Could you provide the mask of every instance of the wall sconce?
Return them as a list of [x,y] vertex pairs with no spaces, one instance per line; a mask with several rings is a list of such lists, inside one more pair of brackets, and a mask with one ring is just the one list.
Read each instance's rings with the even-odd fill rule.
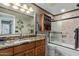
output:
[[9,6],[13,8],[13,9],[17,9],[21,11],[22,12],[26,12],[28,14],[33,12],[34,11],[32,7],[27,5],[27,4],[15,3],[3,3],[4,5],[9,7]]

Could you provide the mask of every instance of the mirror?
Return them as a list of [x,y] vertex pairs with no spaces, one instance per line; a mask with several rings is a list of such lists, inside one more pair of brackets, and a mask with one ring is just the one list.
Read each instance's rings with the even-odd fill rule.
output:
[[[13,3],[8,4],[4,5],[6,4],[1,4],[0,2],[0,7],[1,5],[0,10],[0,35],[13,34],[34,34],[34,12],[30,4],[11,4]],[[29,9],[28,10],[23,7],[28,7]],[[14,6],[15,6],[15,7],[14,8]]]

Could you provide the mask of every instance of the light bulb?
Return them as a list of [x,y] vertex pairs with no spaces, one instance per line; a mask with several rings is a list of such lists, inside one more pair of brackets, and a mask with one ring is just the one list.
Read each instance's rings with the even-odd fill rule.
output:
[[2,3],[6,6],[10,6],[10,3]]
[[61,9],[61,12],[65,12],[65,9]]
[[20,11],[24,12],[25,10],[26,9],[22,9],[21,7]]
[[27,5],[24,4],[23,7],[24,9],[28,9]]
[[29,14],[30,12],[31,11],[27,11],[25,12]]
[[30,6],[29,11],[33,12],[33,8],[31,7]]
[[18,6],[22,6],[21,5],[20,3],[14,3],[14,5]]
[[20,9],[16,6],[11,6],[15,9]]

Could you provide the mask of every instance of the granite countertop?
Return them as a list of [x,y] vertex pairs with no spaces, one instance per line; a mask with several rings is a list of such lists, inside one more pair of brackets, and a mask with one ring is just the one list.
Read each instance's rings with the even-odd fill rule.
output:
[[39,37],[33,37],[20,39],[10,40],[3,42],[3,45],[1,42],[0,46],[0,50],[1,49],[7,48],[19,45],[26,43],[28,43],[39,40],[42,40],[46,37],[42,37],[38,36]]

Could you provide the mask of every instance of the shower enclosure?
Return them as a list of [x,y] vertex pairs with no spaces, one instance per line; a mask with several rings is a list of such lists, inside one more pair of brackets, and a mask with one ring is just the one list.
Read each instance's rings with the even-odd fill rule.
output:
[[[59,21],[52,22],[51,25],[50,39],[49,42],[54,44],[59,45],[70,48],[75,49],[76,44],[74,43],[79,43],[75,41],[78,39],[74,38],[76,33],[75,34],[75,29],[78,28],[79,28],[79,19],[77,18],[74,19],[71,19]],[[78,37],[78,36],[77,35],[77,37]]]

